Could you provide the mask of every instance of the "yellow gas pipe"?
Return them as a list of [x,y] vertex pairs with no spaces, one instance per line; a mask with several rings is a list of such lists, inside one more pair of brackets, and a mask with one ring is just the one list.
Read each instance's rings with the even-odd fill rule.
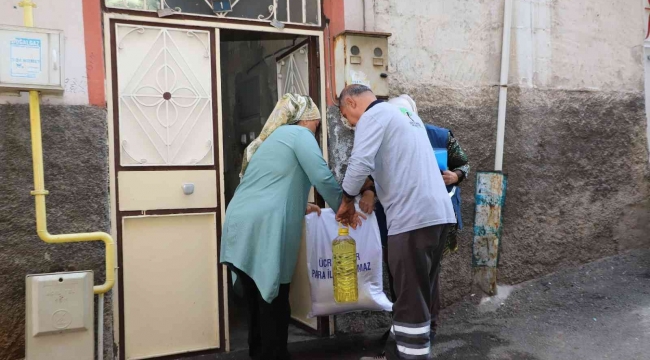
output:
[[[101,240],[105,243],[106,273],[106,280],[104,284],[92,287],[95,294],[102,294],[108,292],[113,286],[115,282],[115,277],[114,273],[115,265],[115,244],[113,238],[108,234],[104,232],[52,235],[47,231],[45,196],[49,193],[45,189],[44,180],[42,142],[40,108],[40,99],[38,91],[29,91],[29,102],[32,146],[34,181],[34,186],[35,190],[30,193],[35,197],[36,221],[37,233],[41,239],[47,243],[61,243],[95,241]],[[30,0],[23,0],[19,4],[24,10],[24,23],[26,27],[33,27],[33,13],[32,9],[37,6]]]

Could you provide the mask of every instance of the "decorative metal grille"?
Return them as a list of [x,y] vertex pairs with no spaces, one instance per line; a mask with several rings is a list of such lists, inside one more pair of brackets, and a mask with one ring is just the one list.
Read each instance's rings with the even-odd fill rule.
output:
[[[213,0],[104,0],[108,8],[117,8],[147,11],[156,11],[160,9],[169,9],[174,13],[182,13],[203,15],[221,18],[233,18],[267,22],[276,21],[284,23],[317,26],[321,25],[321,0],[225,0],[228,4],[225,11],[219,11],[222,7],[215,7]],[[217,1],[218,5],[223,1]]]
[[126,166],[149,165],[202,165],[213,164],[212,100],[211,91],[211,67],[209,41],[209,33],[201,31],[118,25],[117,34],[119,101],[119,125],[121,145],[121,165]]
[[278,98],[279,98],[286,93],[291,93],[305,95],[309,95],[308,70],[309,72],[308,49],[308,45],[306,45],[277,62],[278,86]]

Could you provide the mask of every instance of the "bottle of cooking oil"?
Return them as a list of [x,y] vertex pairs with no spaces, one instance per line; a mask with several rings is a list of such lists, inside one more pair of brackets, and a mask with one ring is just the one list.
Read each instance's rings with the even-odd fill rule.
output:
[[358,301],[357,263],[356,246],[355,240],[349,236],[349,229],[346,227],[339,227],[339,236],[333,240],[332,246],[333,260],[333,278],[334,298],[337,303],[353,303]]

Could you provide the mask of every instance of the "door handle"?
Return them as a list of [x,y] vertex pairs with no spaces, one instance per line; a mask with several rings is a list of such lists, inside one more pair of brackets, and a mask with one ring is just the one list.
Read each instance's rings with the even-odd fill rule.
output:
[[192,183],[187,183],[182,185],[182,188],[185,195],[190,195],[194,193],[195,185]]

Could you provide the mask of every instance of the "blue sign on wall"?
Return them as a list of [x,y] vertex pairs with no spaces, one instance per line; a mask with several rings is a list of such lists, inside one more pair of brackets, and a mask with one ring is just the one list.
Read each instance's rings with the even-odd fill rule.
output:
[[41,43],[40,39],[16,37],[15,39],[10,41],[10,52],[11,76],[18,78],[37,78],[42,71]]

